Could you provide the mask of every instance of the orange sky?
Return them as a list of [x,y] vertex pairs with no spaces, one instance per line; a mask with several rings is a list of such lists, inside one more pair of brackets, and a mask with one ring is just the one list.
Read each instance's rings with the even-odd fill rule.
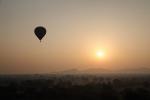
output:
[[[97,67],[110,69],[114,69],[136,67],[150,67],[150,32],[149,28],[150,24],[150,1],[148,0],[82,0],[26,0],[0,0],[0,15],[1,13],[0,22],[0,42],[0,51],[0,73],[47,73],[62,70],[75,68],[80,69],[89,68],[97,68]],[[34,34],[34,28],[40,25],[44,26],[47,30],[47,34],[43,39],[41,43]],[[105,57],[100,59],[96,58],[96,53],[100,50],[105,51]]]

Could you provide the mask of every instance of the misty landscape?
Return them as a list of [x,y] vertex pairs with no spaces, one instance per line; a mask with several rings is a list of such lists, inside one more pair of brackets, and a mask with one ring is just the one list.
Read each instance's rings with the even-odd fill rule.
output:
[[3,100],[150,100],[150,0],[0,0],[0,99]]
[[38,74],[28,75],[1,75],[0,78],[0,97],[2,98],[14,100],[66,100],[150,100],[150,74],[128,74],[130,73],[122,74],[109,73],[97,74],[78,74],[64,73],[62,74],[48,74],[42,75]]

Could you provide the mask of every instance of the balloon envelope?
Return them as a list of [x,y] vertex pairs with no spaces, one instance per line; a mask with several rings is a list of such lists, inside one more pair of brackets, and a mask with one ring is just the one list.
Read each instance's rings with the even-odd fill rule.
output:
[[45,36],[46,32],[46,29],[44,27],[40,26],[39,26],[35,28],[34,32],[36,36],[37,36],[40,41],[41,41],[41,39]]

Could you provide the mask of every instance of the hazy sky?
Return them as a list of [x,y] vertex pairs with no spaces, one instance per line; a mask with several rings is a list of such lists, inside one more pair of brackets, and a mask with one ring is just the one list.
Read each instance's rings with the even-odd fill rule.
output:
[[[143,67],[150,67],[150,0],[0,0],[0,73],[45,73],[62,70],[75,68],[79,69],[90,68],[102,68],[113,69]],[[34,33],[34,28],[37,26],[44,26],[47,30],[47,34],[40,43]],[[100,59],[96,58],[96,53],[99,49],[105,52],[105,57]]]

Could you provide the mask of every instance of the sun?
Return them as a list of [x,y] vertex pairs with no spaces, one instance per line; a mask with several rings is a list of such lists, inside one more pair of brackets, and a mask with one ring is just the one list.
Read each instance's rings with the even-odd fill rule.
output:
[[98,58],[103,58],[105,55],[104,51],[98,51],[97,50],[96,55]]

